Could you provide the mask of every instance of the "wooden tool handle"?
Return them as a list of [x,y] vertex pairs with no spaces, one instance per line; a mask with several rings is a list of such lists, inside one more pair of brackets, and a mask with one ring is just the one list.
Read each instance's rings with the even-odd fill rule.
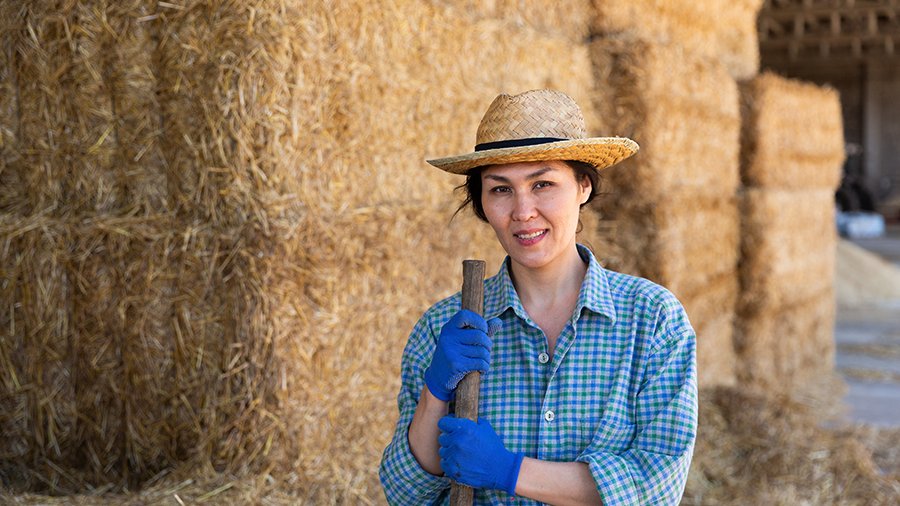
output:
[[[483,287],[485,267],[485,262],[481,260],[463,260],[463,282],[461,295],[462,299],[461,303],[462,309],[470,310],[480,315],[483,313]],[[472,420],[477,422],[481,377],[481,373],[476,371],[466,375],[457,386],[455,400],[455,416]],[[472,506],[474,497],[474,492],[472,488],[455,482],[451,484],[450,506]]]

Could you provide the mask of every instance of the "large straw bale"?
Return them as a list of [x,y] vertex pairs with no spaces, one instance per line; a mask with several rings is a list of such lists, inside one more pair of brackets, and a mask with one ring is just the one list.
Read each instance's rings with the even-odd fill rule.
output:
[[613,184],[613,191],[634,202],[657,202],[673,191],[690,190],[699,194],[725,195],[733,193],[739,182],[738,174],[740,125],[737,85],[720,64],[698,59],[676,44],[655,44],[631,37],[619,36],[596,40],[590,45],[595,81],[594,105],[603,122],[603,131],[632,138],[642,146],[639,154],[609,170],[607,174]]
[[[135,484],[179,462],[194,458],[236,470],[235,457],[245,456],[249,461],[271,434],[272,422],[257,416],[267,392],[273,391],[265,366],[273,366],[266,339],[249,340],[270,325],[266,308],[267,296],[248,283],[267,281],[258,271],[260,251],[247,235],[233,236],[196,228],[180,229],[169,217],[123,218],[113,216],[67,221],[37,217],[3,221],[2,263],[8,285],[2,293],[4,307],[12,307],[10,332],[1,343],[4,350],[4,386],[16,405],[0,417],[4,431],[27,434],[0,463],[0,472],[17,487],[45,488],[56,493],[72,492],[115,481]],[[46,291],[46,278],[32,279],[32,261],[50,257],[59,269],[62,289]],[[53,294],[62,291],[54,300],[28,300],[27,293]],[[32,336],[40,331],[47,335],[38,341]]]
[[[324,502],[334,497],[364,497],[379,489],[370,462],[376,462],[393,429],[401,350],[412,324],[429,304],[459,288],[460,260],[468,256],[489,259],[488,272],[494,273],[502,257],[490,228],[461,216],[447,228],[446,224],[455,206],[449,189],[460,181],[422,164],[422,158],[472,150],[476,126],[488,102],[500,91],[512,93],[545,86],[563,89],[583,105],[589,105],[590,66],[586,49],[559,37],[546,37],[530,29],[490,19],[473,23],[457,8],[411,6],[400,12],[390,12],[368,3],[359,3],[359,16],[337,16],[336,43],[321,50],[337,52],[340,61],[354,62],[354,55],[379,54],[351,67],[361,76],[332,84],[344,94],[335,106],[349,110],[331,118],[332,109],[322,108],[324,126],[349,116],[328,166],[320,174],[311,166],[304,174],[310,186],[322,191],[309,200],[312,227],[335,236],[316,243],[309,263],[316,266],[310,327],[318,330],[312,341],[297,341],[295,346],[317,350],[318,365],[296,382],[310,403],[293,402],[289,419],[317,421],[292,428],[295,461],[311,499]],[[354,79],[367,79],[371,86],[356,86]],[[330,455],[330,465],[322,465],[322,455]],[[362,442],[357,436],[361,433],[372,434]],[[318,15],[332,17],[330,9]],[[354,381],[334,381],[336,376]],[[461,54],[479,56],[460,59]]]
[[[592,31],[595,35],[602,36],[626,32],[652,43],[668,44],[673,42],[702,58],[722,62],[733,77],[740,79],[750,78],[758,72],[760,60],[756,20],[764,0],[742,0],[738,1],[720,0],[691,1],[685,0],[636,0],[625,2],[609,0],[593,0],[595,14]],[[679,60],[672,60],[672,64],[679,64]]]
[[6,169],[9,164],[16,154],[13,148],[18,132],[15,126],[18,121],[18,104],[17,95],[18,91],[17,74],[13,72],[15,59],[14,36],[15,26],[21,26],[21,19],[24,11],[20,9],[0,17],[0,193],[0,202],[7,206],[11,204],[11,195],[5,194],[13,188],[20,188],[17,192],[21,192],[22,183],[20,175]]
[[503,21],[515,26],[527,26],[550,36],[565,37],[579,43],[588,36],[590,24],[593,18],[593,10],[590,0],[566,0],[551,2],[544,0],[453,0],[446,3],[454,6],[460,14],[468,16],[477,21],[486,19]]
[[700,290],[686,297],[680,297],[697,336],[698,382],[700,386],[715,385],[734,385],[736,378],[736,354],[733,343],[733,328],[736,302],[738,297],[739,287],[737,273],[733,270],[715,278]]
[[735,199],[730,196],[695,195],[689,192],[671,193],[658,202],[634,203],[625,195],[615,193],[601,197],[599,205],[603,211],[603,226],[610,228],[601,241],[603,256],[609,267],[615,270],[644,276],[665,286],[679,296],[691,296],[704,289],[712,280],[725,273],[733,273],[737,264],[739,245],[739,219]]
[[[18,487],[61,493],[98,487],[139,486],[183,462],[231,473],[255,470],[277,477],[310,502],[366,502],[380,495],[374,466],[393,429],[401,350],[414,321],[429,304],[458,289],[462,257],[487,257],[491,273],[503,258],[490,228],[464,216],[447,225],[455,205],[450,189],[460,181],[423,164],[423,157],[471,150],[478,119],[494,94],[548,86],[561,89],[588,106],[591,71],[586,47],[508,18],[473,20],[459,8],[437,3],[385,5],[350,0],[330,5],[260,1],[226,5],[156,3],[92,4],[52,13],[25,6],[35,33],[16,25],[16,74],[39,75],[20,88],[24,123],[4,157],[17,180],[29,182],[28,199],[6,199],[14,193],[3,187],[2,263],[18,273],[0,289],[0,307],[17,307],[32,318],[0,342],[4,353],[45,332],[53,352],[75,365],[48,376],[19,374],[27,368],[62,369],[46,355],[10,356],[10,369],[27,384],[3,376],[4,429],[36,439],[49,432],[31,425],[25,413],[57,409],[49,419],[63,428],[59,455],[36,443],[3,458],[0,469]],[[53,73],[61,68],[64,79],[88,78],[98,110]],[[23,290],[49,298],[42,309],[21,306]],[[56,307],[59,322],[45,328],[36,312]],[[45,139],[61,137],[75,120],[67,152]],[[89,149],[110,125],[115,126],[93,153]],[[110,178],[74,184],[89,174]],[[78,69],[62,65],[79,54]],[[81,35],[69,43],[65,27]],[[587,106],[589,125],[599,123]]]
[[808,189],[836,189],[840,182],[845,154],[841,109],[839,95],[834,89],[783,77],[769,71],[741,84],[742,130],[741,157],[741,177],[746,186],[773,188]]
[[[697,332],[700,381],[704,384],[733,384],[735,358],[730,327],[737,295],[736,269],[739,243],[739,214],[734,196],[738,183],[738,142],[740,130],[736,84],[720,64],[696,58],[676,44],[656,44],[631,36],[616,36],[594,41],[590,46],[595,78],[595,107],[607,132],[634,138],[642,146],[639,154],[606,172],[607,193],[594,204],[602,216],[599,254],[610,268],[646,277],[671,289],[684,303]],[[683,65],[670,64],[679,60]]]
[[698,337],[698,367],[700,384],[734,384],[735,354],[732,343],[732,321],[738,296],[738,275],[736,267],[739,248],[738,215],[733,198],[697,197],[690,194],[673,194],[655,205],[629,206],[627,201],[599,222],[598,255],[606,266],[615,270],[647,277],[671,289],[684,305]]
[[4,330],[0,342],[0,375],[3,393],[0,397],[0,444],[2,448],[0,474],[7,475],[9,463],[16,462],[28,465],[34,457],[33,450],[39,447],[39,454],[49,456],[69,455],[71,450],[65,445],[67,434],[71,431],[75,412],[74,386],[68,368],[70,315],[67,309],[71,301],[66,273],[66,258],[60,254],[62,247],[72,238],[51,231],[21,232],[14,237],[8,237],[9,223],[3,223],[0,228],[5,240],[0,246],[0,293],[1,300],[0,324]]
[[[7,376],[22,379],[3,382],[16,409],[4,412],[0,423],[14,432],[23,426],[32,434],[0,464],[4,477],[16,475],[16,487],[43,488],[58,493],[113,483],[119,485],[138,484],[175,463],[195,458],[222,469],[241,469],[258,464],[273,442],[274,366],[282,358],[272,355],[272,341],[285,332],[274,324],[268,307],[281,283],[267,275],[272,264],[296,259],[270,258],[282,228],[270,226],[269,215],[279,217],[290,197],[277,179],[292,168],[283,162],[260,169],[280,147],[276,141],[284,115],[271,114],[275,100],[253,94],[282,69],[270,61],[269,74],[252,65],[269,54],[227,40],[202,47],[212,51],[210,64],[232,56],[234,66],[202,66],[208,81],[240,94],[230,102],[205,90],[207,113],[192,131],[173,130],[187,139],[196,138],[194,167],[168,165],[155,144],[161,126],[171,126],[179,114],[195,114],[195,109],[161,111],[154,106],[157,94],[167,100],[178,94],[180,84],[145,55],[195,57],[202,49],[173,26],[163,24],[155,2],[76,4],[44,13],[40,5],[26,4],[25,24],[11,29],[17,62],[10,74],[20,88],[16,142],[6,167],[25,183],[24,201],[4,187],[4,263],[16,274],[5,280],[3,307],[21,307],[13,333],[4,337],[3,348],[32,349],[36,352],[9,356]],[[262,31],[277,23],[277,11],[260,12],[254,27],[251,6],[217,18],[227,27]],[[23,293],[65,293],[42,304],[22,304]],[[217,7],[193,5],[190,10],[167,6],[189,18],[198,12],[208,21]],[[65,324],[46,325],[40,311],[59,311]],[[288,26],[274,31],[276,48],[289,39]],[[60,266],[61,274],[52,278],[43,265]],[[59,279],[62,288],[44,289],[52,279]],[[186,191],[179,179],[200,182]],[[173,160],[182,149],[178,145],[166,154]],[[251,186],[262,177],[271,187]],[[164,77],[157,91],[156,72]],[[66,240],[37,240],[44,236]]]
[[[65,201],[67,213],[123,211],[132,208],[142,208],[146,213],[158,200],[162,181],[155,156],[155,139],[159,134],[158,116],[154,114],[155,84],[150,64],[152,53],[147,51],[148,33],[137,20],[150,12],[150,2],[130,0],[105,7],[105,11],[92,4],[69,3],[59,8],[47,3],[19,4],[4,20],[4,55],[7,59],[2,80],[9,92],[3,95],[15,103],[3,109],[16,111],[2,124],[7,137],[3,145],[6,184],[2,185],[4,208],[22,213],[52,208]],[[10,150],[13,141],[18,148]]]
[[834,291],[828,289],[792,305],[754,313],[738,313],[735,323],[735,345],[738,352],[738,379],[744,384],[751,384],[775,391],[788,390],[833,368],[835,347],[833,338],[835,310]]
[[742,221],[741,225],[742,235],[740,269],[742,290],[740,306],[743,313],[763,311],[785,307],[807,299],[833,286],[837,237],[834,225],[834,193],[829,189],[802,191],[755,188],[745,188],[740,195]]
[[[602,217],[601,256],[610,268],[646,277],[671,289],[685,304],[698,335],[698,366],[703,384],[733,384],[735,362],[731,326],[737,294],[736,271],[739,248],[739,214],[734,196],[738,183],[738,145],[740,125],[736,84],[720,63],[696,57],[675,43],[655,44],[631,35],[617,35],[594,41],[590,46],[595,78],[595,106],[606,131],[636,139],[642,148],[636,156],[605,172],[606,193],[595,204]],[[677,67],[672,61],[684,62]]]

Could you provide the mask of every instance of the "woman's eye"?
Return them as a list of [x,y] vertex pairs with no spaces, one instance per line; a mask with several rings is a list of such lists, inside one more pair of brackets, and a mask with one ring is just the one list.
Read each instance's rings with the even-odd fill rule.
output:
[[490,189],[491,194],[492,193],[506,193],[506,192],[510,191],[508,187],[502,186],[497,186]]
[[553,183],[548,181],[541,181],[536,183],[535,183],[534,187],[535,189],[539,189],[548,187],[552,186]]

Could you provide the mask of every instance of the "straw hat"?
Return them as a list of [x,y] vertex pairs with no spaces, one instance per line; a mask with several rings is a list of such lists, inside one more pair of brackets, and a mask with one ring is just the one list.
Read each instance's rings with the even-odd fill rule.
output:
[[462,174],[475,167],[507,163],[549,160],[571,160],[582,161],[593,165],[599,170],[615,164],[629,157],[638,151],[639,147],[635,141],[622,137],[587,138],[584,119],[580,109],[573,99],[564,93],[553,90],[534,90],[512,96],[503,94],[497,96],[487,110],[477,130],[475,152],[443,158],[427,160],[429,164],[451,173]]

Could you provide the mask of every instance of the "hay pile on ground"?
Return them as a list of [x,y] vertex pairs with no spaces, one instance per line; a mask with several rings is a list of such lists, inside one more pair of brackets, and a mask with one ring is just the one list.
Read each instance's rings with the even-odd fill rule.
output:
[[900,269],[895,265],[847,240],[839,239],[837,245],[835,280],[836,301],[839,307],[853,307],[869,304],[875,304],[892,301],[900,301]]
[[701,390],[698,437],[691,470],[682,504],[692,505],[739,504],[774,504],[783,505],[806,504],[879,505],[897,504],[900,499],[900,477],[896,473],[884,475],[873,460],[871,449],[865,447],[857,434],[845,431],[834,432],[821,428],[819,413],[787,397],[760,393],[741,387],[718,387]]
[[738,145],[740,124],[736,83],[719,63],[699,59],[678,45],[651,43],[627,34],[596,40],[590,45],[595,74],[595,107],[606,124],[603,130],[635,139],[642,146],[639,154],[606,172],[609,193],[596,204],[609,231],[600,254],[612,269],[645,276],[671,289],[684,304],[698,334],[698,360],[701,385],[734,382],[734,353],[731,339],[733,308],[737,295],[738,215],[734,195],[738,182]]
[[844,155],[840,103],[836,91],[764,73],[741,86],[743,119],[741,173],[744,186],[741,192],[742,239],[740,268],[741,290],[736,327],[736,344],[741,358],[739,376],[744,380],[774,388],[791,388],[801,379],[831,369],[833,364],[834,276],[836,241],[833,194],[839,182]]
[[[720,61],[734,78],[745,79],[752,77],[758,72],[760,58],[756,22],[758,12],[763,4],[763,0],[743,0],[739,1],[719,0],[692,1],[686,0],[635,0],[624,2],[608,0],[592,0],[596,11],[591,29],[595,35],[604,36],[625,32],[634,33],[644,40],[665,45],[674,43],[684,48],[688,52],[702,59]],[[670,64],[679,65],[687,62],[674,59]]]
[[396,6],[349,0],[326,6],[303,2],[256,1],[226,6],[197,1],[186,5],[135,0],[110,4],[98,2],[47,9],[28,3],[2,14],[3,89],[17,91],[17,101],[4,100],[0,237],[0,308],[0,326],[11,331],[0,336],[0,426],[3,434],[0,477],[10,489],[65,493],[152,485],[161,473],[187,465],[238,476],[256,472],[313,502],[368,501],[381,495],[374,470],[395,423],[400,354],[412,324],[429,304],[459,288],[462,257],[487,257],[491,273],[503,258],[489,227],[464,216],[445,227],[459,198],[450,191],[460,181],[423,164],[424,157],[471,150],[478,120],[494,94],[554,86],[588,106],[591,72],[587,49],[573,34],[583,30],[584,20],[559,18],[549,26],[493,18],[437,2]]

